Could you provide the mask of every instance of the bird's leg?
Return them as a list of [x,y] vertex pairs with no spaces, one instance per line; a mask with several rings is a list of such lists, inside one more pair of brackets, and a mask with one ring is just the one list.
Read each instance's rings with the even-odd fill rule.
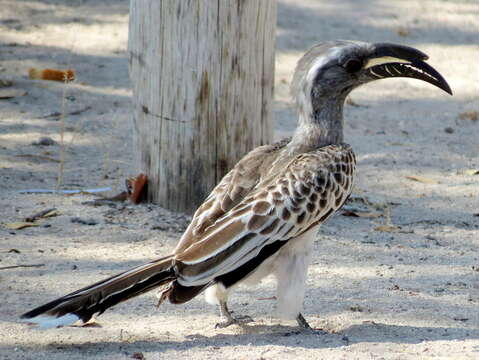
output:
[[158,308],[169,296],[173,290],[173,288],[170,283],[166,288],[163,289],[157,294],[158,302],[156,306]]
[[325,331],[321,330],[323,329],[318,329],[312,328],[304,317],[300,312],[296,318],[296,319],[299,326],[303,331],[309,332],[317,334],[325,334]]
[[223,320],[215,325],[215,328],[225,328],[231,326],[229,325],[238,324],[242,324],[254,321],[251,317],[247,316],[245,316],[233,317],[227,306],[227,305],[226,301],[224,301],[220,300],[220,311],[221,317]]
[[296,318],[298,325],[303,329],[308,330],[312,330],[311,326],[309,324],[302,314],[300,312]]
[[237,321],[231,314],[229,310],[225,301],[220,301],[220,315],[223,320],[220,322],[216,324],[215,328],[225,328],[233,324],[237,324]]

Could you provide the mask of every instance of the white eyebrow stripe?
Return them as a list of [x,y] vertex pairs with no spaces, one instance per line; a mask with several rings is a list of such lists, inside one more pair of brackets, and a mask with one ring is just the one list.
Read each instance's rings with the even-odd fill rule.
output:
[[364,67],[365,69],[378,65],[386,64],[391,63],[398,63],[411,64],[411,62],[410,61],[394,57],[387,56],[383,57],[369,59]]

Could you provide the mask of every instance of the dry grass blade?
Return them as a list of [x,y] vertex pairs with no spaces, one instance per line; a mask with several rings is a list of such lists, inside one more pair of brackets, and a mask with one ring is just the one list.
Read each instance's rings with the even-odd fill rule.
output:
[[439,184],[440,182],[434,179],[429,178],[421,176],[411,175],[410,176],[406,176],[406,178],[411,180],[427,184]]
[[18,230],[29,227],[33,227],[38,226],[38,224],[31,222],[14,222],[12,223],[8,223],[4,224],[4,227],[11,230]]
[[16,265],[10,266],[0,267],[0,270],[4,270],[18,268],[38,267],[46,266],[44,265],[46,264],[19,264],[21,265]]
[[385,232],[397,232],[401,229],[398,227],[393,225],[383,224],[384,225],[380,225],[374,228],[374,231]]

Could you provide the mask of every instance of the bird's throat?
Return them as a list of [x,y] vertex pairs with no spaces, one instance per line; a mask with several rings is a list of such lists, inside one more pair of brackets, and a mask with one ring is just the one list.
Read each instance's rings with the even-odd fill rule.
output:
[[336,98],[325,99],[321,101],[312,101],[311,106],[300,108],[298,126],[293,136],[290,146],[300,152],[308,152],[328,145],[339,144],[343,143],[343,110],[345,97],[334,97]]

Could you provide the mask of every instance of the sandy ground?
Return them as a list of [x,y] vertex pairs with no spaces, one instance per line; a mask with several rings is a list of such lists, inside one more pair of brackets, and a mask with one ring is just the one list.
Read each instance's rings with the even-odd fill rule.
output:
[[[218,313],[200,297],[181,307],[166,304],[156,311],[153,292],[121,305],[99,317],[101,327],[37,330],[17,322],[19,315],[32,307],[127,268],[166,253],[173,248],[189,218],[172,214],[157,206],[120,204],[90,206],[91,195],[21,194],[19,189],[54,188],[58,177],[62,126],[64,130],[65,158],[62,188],[75,189],[108,186],[120,191],[124,178],[133,174],[131,168],[130,96],[126,51],[129,2],[108,0],[87,1],[65,0],[36,1],[2,0],[0,14],[0,80],[13,80],[14,86],[0,90],[17,90],[17,97],[0,100],[0,223],[0,267],[24,264],[44,264],[40,267],[0,269],[0,359],[115,359],[144,358],[247,359],[479,359],[479,252],[479,175],[471,175],[467,170],[479,169],[479,122],[473,111],[479,111],[479,74],[477,70],[479,27],[479,2],[473,0],[345,1],[280,0],[278,18],[275,117],[277,138],[291,133],[296,123],[288,94],[291,72],[298,57],[316,41],[338,38],[397,42],[416,46],[430,55],[430,62],[447,78],[455,94],[453,98],[425,83],[403,79],[380,81],[356,91],[346,109],[346,139],[357,150],[359,173],[355,195],[348,209],[373,210],[383,215],[374,219],[337,215],[323,227],[316,241],[310,275],[304,314],[314,326],[325,331],[323,335],[298,333],[293,323],[279,322],[274,316],[274,281],[267,279],[259,288],[242,290],[231,302],[231,307],[256,319],[249,326],[215,330]],[[31,67],[75,68],[79,79],[72,85],[28,80],[26,75]],[[41,210],[54,207],[58,210],[58,216],[39,221],[39,226],[14,231],[4,226]],[[58,143],[48,146],[31,144],[46,135]],[[420,176],[435,180],[435,184],[413,181],[406,176]],[[54,114],[78,112],[62,120]],[[78,217],[91,225],[75,222]]]

